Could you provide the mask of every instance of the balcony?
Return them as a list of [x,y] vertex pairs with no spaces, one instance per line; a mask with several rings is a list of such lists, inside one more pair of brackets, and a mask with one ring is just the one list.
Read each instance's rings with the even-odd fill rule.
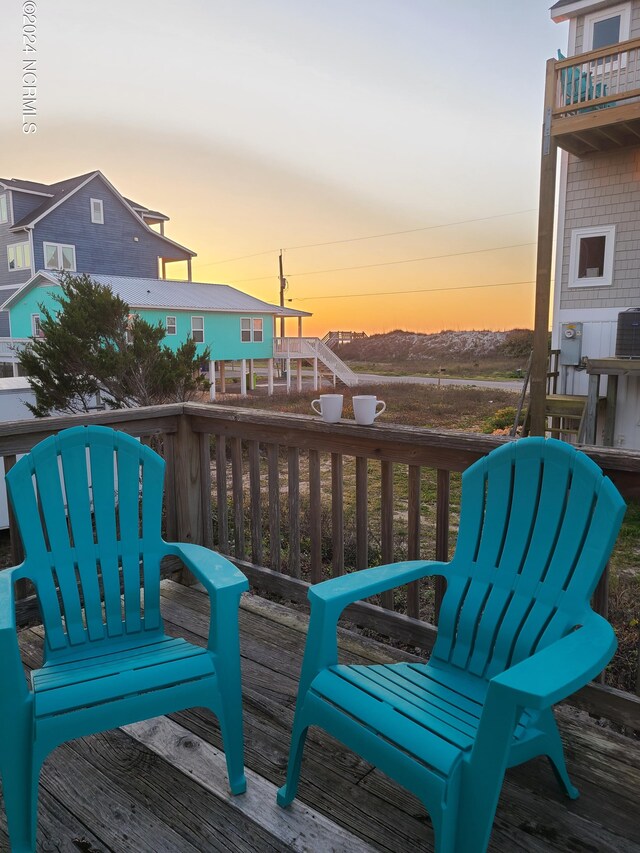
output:
[[604,151],[640,144],[640,39],[632,39],[612,46],[580,54],[556,62],[552,79],[546,83],[554,88],[551,95],[547,92],[546,104],[552,103],[550,133],[560,147],[579,157],[595,152]]
[[[247,795],[229,798],[217,722],[200,708],[64,744],[48,758],[42,774],[39,842],[43,849],[126,850],[268,850],[348,851],[432,849],[433,837],[425,812],[416,800],[322,732],[312,731],[305,756],[299,801],[286,813],[275,806],[275,791],[283,778],[307,621],[305,610],[307,585],[381,559],[420,558],[448,559],[455,537],[459,504],[459,472],[505,440],[498,437],[437,432],[390,425],[327,424],[315,418],[199,404],[175,405],[0,424],[0,453],[6,469],[45,436],[74,424],[103,423],[139,437],[163,453],[167,465],[164,521],[167,538],[200,542],[227,554],[248,575],[254,591],[243,598],[240,615],[248,779]],[[492,835],[491,851],[633,850],[640,844],[636,797],[640,779],[640,741],[620,732],[640,731],[640,700],[636,694],[593,682],[557,711],[570,768],[582,793],[577,801],[564,800],[545,761],[539,759],[508,772]],[[429,653],[436,634],[442,587],[429,581],[351,608],[340,636],[343,653],[351,661],[365,663],[409,659]],[[191,585],[181,565],[167,563],[162,595],[167,630],[205,645],[208,625],[206,596]],[[640,454],[593,447],[586,450],[628,497],[640,497]],[[25,666],[37,666],[43,635],[34,598],[24,588],[17,606]],[[606,577],[596,592],[594,606],[605,615],[610,602]],[[353,630],[355,626],[400,641],[401,647],[380,643]],[[11,538],[12,560],[21,560],[21,544],[16,534]],[[0,818],[0,848],[8,849],[3,813]],[[636,692],[640,686],[637,672],[628,684]],[[275,602],[274,597],[296,604],[291,608]]]

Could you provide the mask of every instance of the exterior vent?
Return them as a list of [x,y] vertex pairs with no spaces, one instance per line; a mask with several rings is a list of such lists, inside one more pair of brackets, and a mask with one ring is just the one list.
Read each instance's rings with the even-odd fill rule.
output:
[[615,356],[619,358],[640,358],[640,308],[633,308],[619,313],[618,319]]

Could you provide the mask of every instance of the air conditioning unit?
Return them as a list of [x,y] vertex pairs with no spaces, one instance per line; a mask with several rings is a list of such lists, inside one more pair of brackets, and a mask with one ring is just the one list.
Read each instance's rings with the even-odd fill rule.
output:
[[640,308],[631,308],[618,314],[618,319],[615,356],[619,358],[640,358]]

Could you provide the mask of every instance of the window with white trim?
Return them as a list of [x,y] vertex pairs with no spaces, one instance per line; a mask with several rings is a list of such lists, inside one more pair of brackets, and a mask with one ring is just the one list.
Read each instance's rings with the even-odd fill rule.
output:
[[7,223],[9,219],[8,208],[8,196],[5,192],[4,194],[0,195],[0,224]]
[[45,269],[76,271],[76,254],[74,245],[59,244],[44,242],[43,247],[44,253]]
[[31,315],[31,319],[32,337],[40,338],[44,336],[42,331],[40,314],[36,313]]
[[104,219],[103,200],[91,198],[90,200],[91,222],[97,224],[104,224]]
[[263,342],[263,318],[241,318],[241,342]]
[[191,316],[191,337],[195,343],[204,343],[204,317],[200,316]]
[[28,242],[9,245],[7,248],[8,270],[12,271],[26,269],[30,269],[31,265],[31,261],[30,246]]
[[581,287],[610,286],[613,281],[613,263],[615,239],[615,225],[576,229],[572,230],[569,273],[569,287]]
[[584,16],[584,39],[583,52],[595,50],[617,44],[630,38],[630,4],[626,3],[615,7],[611,7]]
[[176,335],[177,331],[176,316],[166,316],[166,335]]

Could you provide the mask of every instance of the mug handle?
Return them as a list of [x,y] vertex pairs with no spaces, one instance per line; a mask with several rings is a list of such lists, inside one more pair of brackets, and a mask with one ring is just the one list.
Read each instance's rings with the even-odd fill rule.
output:
[[[374,419],[376,418],[386,410],[386,403],[383,401],[379,400],[376,404],[376,410],[374,415]],[[381,404],[382,408],[378,411],[377,406]]]
[[321,416],[322,414],[321,410],[320,409],[316,409],[314,404],[318,403],[317,404],[321,407],[321,401],[318,399],[316,399],[311,402],[311,407],[314,412]]

